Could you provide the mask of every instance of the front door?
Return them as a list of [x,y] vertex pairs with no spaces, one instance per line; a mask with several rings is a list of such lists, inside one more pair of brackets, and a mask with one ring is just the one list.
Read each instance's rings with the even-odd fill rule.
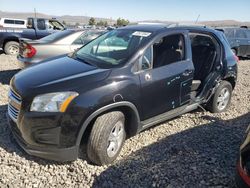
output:
[[144,115],[143,120],[148,119],[152,117],[175,109],[188,103],[190,99],[190,94],[193,77],[194,69],[193,64],[190,58],[186,58],[191,54],[188,54],[187,45],[189,43],[182,33],[178,34],[167,35],[160,39],[158,43],[154,44],[147,48],[139,61],[142,70],[139,75],[141,84],[141,101]]

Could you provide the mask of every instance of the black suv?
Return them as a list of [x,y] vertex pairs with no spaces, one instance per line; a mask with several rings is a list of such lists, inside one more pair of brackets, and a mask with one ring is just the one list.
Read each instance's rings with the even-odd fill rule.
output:
[[226,36],[233,51],[237,56],[244,57],[250,57],[250,29],[244,28],[223,28],[222,30],[224,31],[225,35]]
[[196,109],[202,105],[212,112],[222,112],[229,106],[233,88],[235,87],[237,74],[237,64],[235,55],[233,54],[223,33],[215,30],[199,27],[171,27],[152,25],[139,25],[126,27],[108,32],[83,47],[73,54],[58,57],[30,67],[20,72],[13,77],[10,84],[8,115],[11,129],[16,139],[23,149],[29,154],[53,160],[62,161],[75,160],[78,156],[81,141],[87,144],[86,148],[89,159],[96,164],[101,165],[110,163],[116,159],[126,139],[151,126]]

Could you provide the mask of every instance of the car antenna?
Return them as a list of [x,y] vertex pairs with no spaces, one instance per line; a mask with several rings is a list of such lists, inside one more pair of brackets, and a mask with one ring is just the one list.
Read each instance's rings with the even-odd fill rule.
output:
[[195,24],[197,24],[200,17],[200,14],[199,14],[195,22]]

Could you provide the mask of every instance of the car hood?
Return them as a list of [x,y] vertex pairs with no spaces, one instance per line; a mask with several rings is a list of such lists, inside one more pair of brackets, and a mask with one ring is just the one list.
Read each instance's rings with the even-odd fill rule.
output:
[[69,57],[66,55],[59,58],[54,59],[37,64],[21,71],[14,76],[11,81],[11,87],[23,97],[31,95],[35,95],[45,93],[63,91],[69,91],[76,90],[84,85],[85,85],[105,79],[109,75],[110,69],[101,69],[78,60]]

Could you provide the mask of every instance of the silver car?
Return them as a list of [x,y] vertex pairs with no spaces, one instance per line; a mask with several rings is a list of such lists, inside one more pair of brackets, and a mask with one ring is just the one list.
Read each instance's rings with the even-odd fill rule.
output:
[[47,36],[39,40],[21,39],[20,40],[19,50],[19,54],[17,58],[19,60],[21,68],[25,67],[29,65],[37,63],[49,58],[65,54],[72,52],[81,47],[92,40],[96,38],[105,32],[106,31],[100,30],[78,30],[80,29],[75,30],[69,29],[71,30],[66,30],[58,32],[55,33]]

